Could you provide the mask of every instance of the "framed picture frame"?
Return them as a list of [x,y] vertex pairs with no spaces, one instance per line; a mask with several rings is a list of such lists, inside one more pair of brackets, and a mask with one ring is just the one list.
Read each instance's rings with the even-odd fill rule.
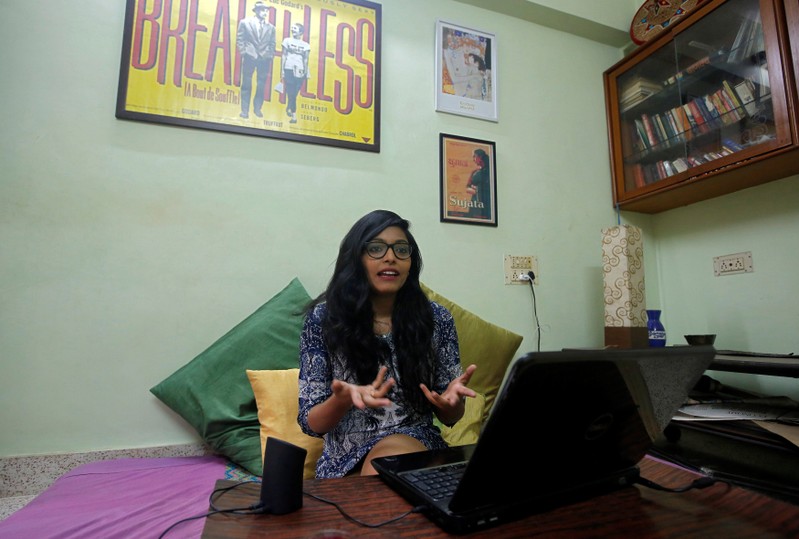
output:
[[494,34],[457,25],[437,19],[435,42],[435,109],[439,111],[498,122],[497,52],[496,38]]
[[440,133],[440,221],[498,227],[496,165],[496,142]]
[[127,0],[116,110],[117,118],[289,140],[375,152],[380,152],[381,5],[367,0],[306,0],[297,3],[280,0],[240,0],[236,2],[197,0],[190,2],[154,2],[150,0]]

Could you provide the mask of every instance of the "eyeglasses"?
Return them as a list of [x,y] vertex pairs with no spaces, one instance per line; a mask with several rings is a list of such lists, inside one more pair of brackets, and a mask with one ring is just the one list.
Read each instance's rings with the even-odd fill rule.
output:
[[368,242],[365,242],[365,251],[368,256],[374,259],[380,259],[384,257],[388,251],[389,246],[393,251],[394,255],[399,259],[404,260],[410,258],[412,253],[412,246],[407,243],[398,243],[390,244],[380,241],[372,241]]

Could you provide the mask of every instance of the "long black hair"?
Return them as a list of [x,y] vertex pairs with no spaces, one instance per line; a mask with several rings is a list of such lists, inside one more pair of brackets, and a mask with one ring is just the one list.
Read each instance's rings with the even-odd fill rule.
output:
[[395,213],[387,210],[374,210],[358,220],[341,241],[333,275],[326,289],[311,305],[326,301],[328,310],[321,326],[330,355],[338,353],[345,357],[361,385],[369,384],[376,378],[380,363],[386,363],[390,352],[387,344],[374,334],[373,323],[375,315],[370,297],[371,293],[369,282],[362,260],[366,242],[373,239],[388,227],[396,226],[403,230],[412,249],[411,264],[408,277],[395,299],[392,317],[392,336],[398,358],[398,383],[412,406],[418,411],[424,411],[428,404],[418,384],[424,383],[430,387],[432,383],[434,359],[432,340],[434,325],[433,315],[429,300],[421,288],[419,281],[422,265],[422,258],[417,242],[409,230],[410,223]]

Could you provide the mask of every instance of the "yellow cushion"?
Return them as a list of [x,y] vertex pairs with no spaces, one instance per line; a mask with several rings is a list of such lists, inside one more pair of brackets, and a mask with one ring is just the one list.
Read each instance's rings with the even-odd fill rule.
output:
[[246,373],[252,387],[257,407],[260,426],[261,456],[264,454],[267,437],[272,436],[306,449],[307,453],[304,468],[304,479],[311,479],[315,477],[315,468],[323,448],[323,439],[304,434],[297,422],[298,408],[298,368],[280,370],[247,370]]
[[476,443],[479,436],[482,424],[485,405],[485,398],[482,394],[478,393],[475,398],[466,398],[465,411],[463,417],[452,427],[447,427],[434,417],[434,422],[439,428],[446,443],[450,446],[466,445]]
[[486,397],[482,420],[486,419],[504,378],[505,373],[522,341],[522,336],[486,321],[422,284],[422,288],[429,298],[447,308],[453,316],[457,330],[461,359],[461,363],[464,368],[471,364],[476,364],[477,368],[468,386]]

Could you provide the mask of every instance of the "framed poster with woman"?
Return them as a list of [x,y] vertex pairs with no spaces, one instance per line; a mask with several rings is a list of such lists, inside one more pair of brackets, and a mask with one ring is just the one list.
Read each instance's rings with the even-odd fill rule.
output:
[[437,111],[467,116],[497,122],[498,118],[496,42],[496,38],[493,34],[460,26],[439,20],[436,24],[435,103]]
[[441,133],[440,138],[440,221],[491,226],[498,226],[496,187],[496,150],[494,142]]

